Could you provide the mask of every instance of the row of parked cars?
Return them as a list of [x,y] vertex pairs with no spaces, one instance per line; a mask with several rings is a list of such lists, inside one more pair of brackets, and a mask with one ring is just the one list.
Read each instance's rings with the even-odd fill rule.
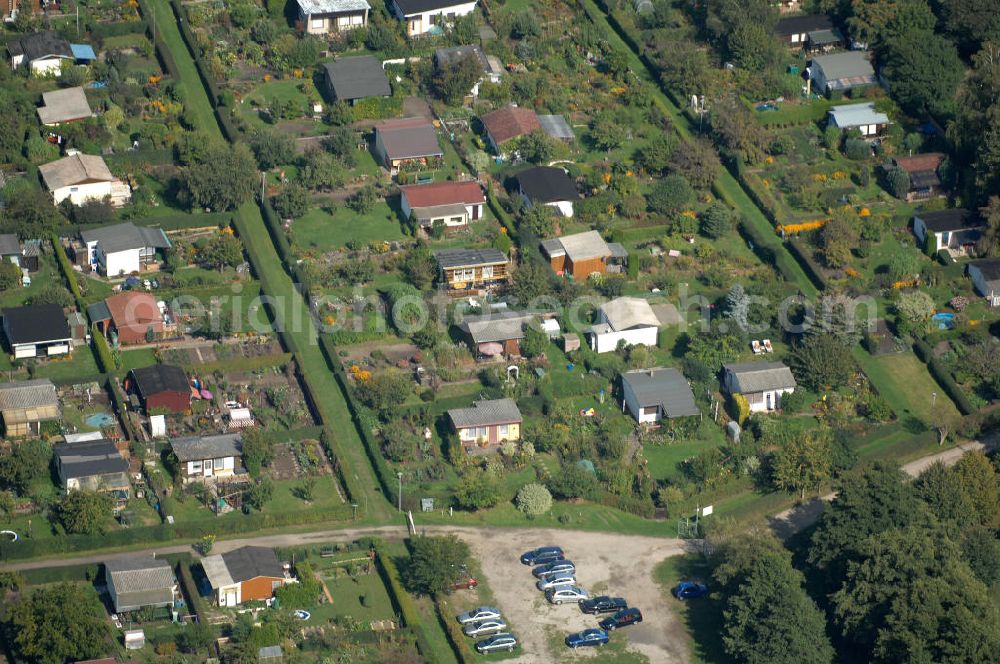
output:
[[494,607],[482,606],[458,615],[457,619],[463,626],[464,635],[475,638],[488,637],[477,641],[475,646],[477,651],[483,654],[501,651],[513,651],[517,645],[517,640],[515,636],[507,631],[507,625],[498,609]]
[[584,646],[602,646],[609,642],[609,632],[621,627],[640,623],[643,619],[641,611],[637,608],[628,606],[627,600],[620,597],[601,596],[591,597],[575,580],[576,568],[573,562],[566,559],[563,550],[557,546],[546,546],[527,552],[521,556],[522,564],[533,566],[533,575],[537,578],[536,587],[546,593],[546,599],[551,603],[559,605],[565,602],[576,602],[584,613],[595,615],[612,614],[599,621],[599,627],[568,635],[565,640],[566,645],[573,648]]

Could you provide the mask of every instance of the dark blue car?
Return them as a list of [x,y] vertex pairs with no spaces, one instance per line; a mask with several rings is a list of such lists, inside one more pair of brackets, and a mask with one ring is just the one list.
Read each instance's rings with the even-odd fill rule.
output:
[[706,585],[690,581],[682,581],[674,588],[673,593],[678,599],[682,600],[704,596],[709,592]]
[[521,563],[527,565],[544,565],[555,561],[564,559],[564,555],[562,549],[557,546],[547,546],[538,548],[523,554],[520,559]]
[[565,642],[568,647],[575,648],[583,646],[602,646],[608,643],[609,639],[608,633],[602,629],[591,628],[578,633],[571,634],[566,637]]

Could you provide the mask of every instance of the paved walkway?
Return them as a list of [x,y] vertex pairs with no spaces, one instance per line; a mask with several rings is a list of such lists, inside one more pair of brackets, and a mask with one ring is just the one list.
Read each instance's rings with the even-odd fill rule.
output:
[[[785,539],[810,526],[817,521],[825,508],[825,505],[836,497],[837,493],[830,493],[779,513],[769,518],[769,525],[781,539]],[[967,442],[942,452],[920,458],[903,465],[901,469],[909,476],[914,478],[934,463],[940,462],[947,466],[953,465],[965,454],[972,451],[984,451],[998,445],[998,438],[985,442],[975,441]]]

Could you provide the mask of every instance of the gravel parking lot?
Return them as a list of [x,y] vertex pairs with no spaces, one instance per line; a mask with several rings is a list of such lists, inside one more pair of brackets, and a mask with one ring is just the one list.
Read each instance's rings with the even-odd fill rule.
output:
[[[645,655],[651,663],[660,664],[690,661],[684,629],[671,609],[672,602],[653,579],[653,569],[666,558],[689,550],[689,544],[681,540],[573,531],[537,529],[482,529],[448,528],[467,542],[478,559],[485,579],[495,595],[499,608],[512,626],[523,647],[523,655],[512,661],[525,664],[546,663],[573,658],[574,653],[560,643],[568,633],[596,626],[598,618],[583,614],[575,604],[550,605],[535,587],[530,567],[521,564],[519,558],[523,552],[540,546],[559,545],[577,566],[576,580],[592,595],[605,594],[627,598],[629,605],[642,609],[644,623],[612,632],[612,641],[627,640],[629,650]],[[586,658],[604,650],[599,648],[582,648],[577,651],[577,657]],[[560,646],[553,645],[553,634],[559,635]],[[469,608],[455,604],[456,613]]]

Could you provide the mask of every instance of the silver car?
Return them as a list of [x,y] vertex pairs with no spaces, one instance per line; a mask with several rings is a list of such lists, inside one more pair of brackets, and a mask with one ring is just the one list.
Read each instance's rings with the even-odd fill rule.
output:
[[471,637],[486,636],[502,632],[507,629],[507,624],[501,619],[497,618],[474,622],[467,625],[464,629],[464,634]]
[[563,560],[539,566],[533,569],[533,575],[537,578],[544,578],[558,574],[575,574],[575,564],[571,561]]
[[537,590],[544,591],[563,586],[575,585],[576,581],[574,575],[563,573],[540,579],[536,584]]
[[458,615],[457,619],[459,623],[466,624],[484,620],[499,619],[501,616],[499,609],[486,606],[482,606]]
[[512,634],[506,633],[501,633],[481,641],[476,644],[476,648],[479,653],[485,654],[498,651],[513,651],[517,645],[517,640]]
[[546,599],[551,603],[558,605],[565,603],[578,603],[589,598],[587,591],[576,585],[569,585],[551,589],[546,592]]

